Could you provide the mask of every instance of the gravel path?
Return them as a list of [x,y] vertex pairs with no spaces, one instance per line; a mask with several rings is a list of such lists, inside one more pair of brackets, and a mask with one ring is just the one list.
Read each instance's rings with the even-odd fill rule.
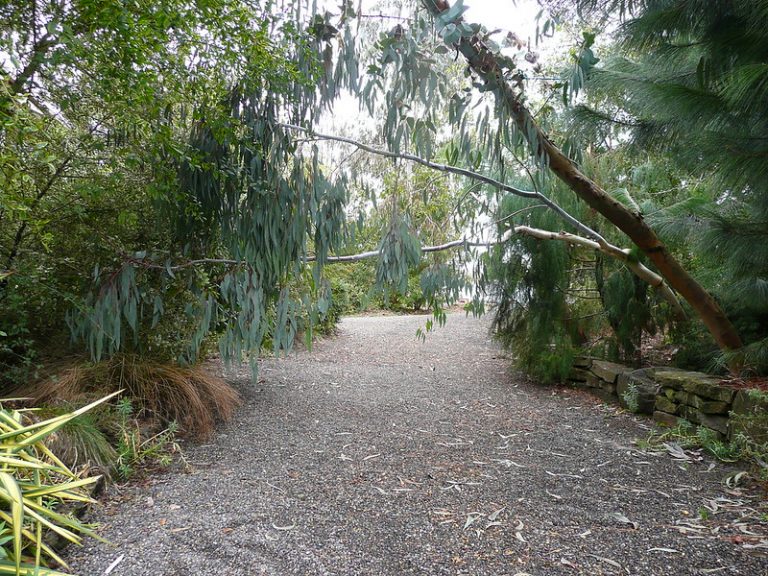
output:
[[238,377],[246,400],[239,416],[208,444],[187,449],[193,472],[162,475],[109,500],[94,512],[112,546],[95,543],[69,551],[73,569],[83,576],[101,576],[120,558],[111,575],[396,576],[403,574],[488,576],[606,574],[657,575],[768,575],[768,553],[749,532],[766,533],[766,506],[755,495],[723,484],[733,470],[705,460],[688,463],[638,449],[633,440],[647,435],[650,424],[576,391],[539,387],[510,372],[509,363],[488,337],[486,321],[455,316],[423,343],[414,338],[425,317],[367,317],[344,319],[339,336],[320,343],[312,351],[264,361],[259,386],[247,385],[245,375]]

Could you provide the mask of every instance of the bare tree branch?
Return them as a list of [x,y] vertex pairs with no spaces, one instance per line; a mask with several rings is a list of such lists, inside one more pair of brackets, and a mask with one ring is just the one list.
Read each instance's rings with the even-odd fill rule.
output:
[[523,226],[517,226],[505,233],[501,240],[502,242],[507,240],[514,234],[521,234],[544,240],[556,240],[596,250],[606,254],[625,263],[630,270],[638,277],[656,289],[659,293],[670,305],[678,318],[685,318],[686,314],[675,294],[661,276],[651,270],[639,262],[631,258],[628,250],[624,250],[612,245],[606,247],[592,240],[564,232],[554,232]]
[[537,191],[529,191],[520,189],[490,177],[465,168],[433,162],[412,154],[393,152],[373,147],[350,138],[319,133],[299,126],[288,124],[278,124],[282,127],[307,134],[315,139],[341,142],[349,144],[370,153],[389,158],[407,160],[436,170],[466,177],[489,185],[501,191],[507,192],[525,198],[537,200],[541,202],[558,214],[561,218],[581,233],[593,238],[599,242],[607,242],[600,234],[583,223],[569,213],[548,197]]
[[[630,270],[643,280],[655,288],[672,307],[677,318],[685,318],[685,313],[678,299],[662,277],[645,266],[629,257],[629,251],[609,243],[605,238],[571,215],[550,199],[538,191],[524,191],[482,174],[463,168],[433,162],[408,153],[397,153],[376,148],[350,138],[313,132],[302,127],[288,124],[280,124],[286,128],[302,132],[318,139],[342,142],[353,145],[362,150],[385,157],[408,160],[439,171],[452,173],[486,183],[498,189],[526,198],[535,199],[554,211],[567,222],[595,240],[563,232],[553,232],[522,226],[511,228],[501,240],[506,241],[512,233],[524,234],[541,239],[559,240],[580,245],[597,250],[625,263]],[[379,256],[379,251],[372,251],[354,255],[327,257],[327,263],[356,261]],[[423,252],[433,252],[452,248],[463,245],[487,246],[494,243],[467,243],[463,240],[456,240],[442,245],[422,248]]]
[[[657,290],[662,297],[668,302],[678,317],[685,318],[685,313],[677,297],[660,276],[642,264],[630,258],[629,252],[612,245],[605,246],[597,241],[564,232],[555,232],[524,226],[517,226],[510,229],[497,241],[481,242],[459,239],[432,246],[422,246],[421,253],[438,252],[460,247],[490,247],[505,243],[515,234],[525,235],[542,240],[555,240],[599,251],[625,263],[634,274]],[[145,268],[176,271],[203,264],[210,264],[232,266],[240,266],[248,263],[242,261],[227,259],[197,259],[173,265],[164,265],[142,259],[125,257],[126,262]],[[373,250],[350,255],[329,256],[324,260],[327,264],[354,262],[379,257],[381,250]],[[306,262],[316,262],[316,257],[311,255],[306,258]]]

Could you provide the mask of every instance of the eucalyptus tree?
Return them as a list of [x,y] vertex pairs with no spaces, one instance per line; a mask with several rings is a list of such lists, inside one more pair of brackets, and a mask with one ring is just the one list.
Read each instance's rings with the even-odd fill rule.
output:
[[[20,355],[16,340],[31,330],[24,317],[49,338],[63,322],[65,306],[72,334],[85,340],[94,360],[125,348],[143,351],[165,317],[187,341],[178,359],[194,360],[205,335],[220,330],[222,353],[229,357],[257,348],[272,319],[269,307],[277,300],[275,345],[283,346],[294,330],[298,307],[287,298],[289,279],[302,269],[310,237],[320,265],[342,228],[345,189],[324,177],[316,155],[297,156],[295,144],[276,123],[278,118],[303,123],[335,97],[334,70],[326,69],[323,55],[337,29],[320,16],[313,19],[301,2],[262,2],[246,0],[200,0],[142,3],[71,1],[31,2],[1,3],[0,45],[6,55],[0,73],[0,157],[3,181],[0,206],[2,264],[0,348],[15,358]],[[339,88],[355,84],[354,62],[350,62]]]
[[[452,5],[443,1],[424,0],[406,25],[399,24],[378,39],[379,59],[369,65],[367,82],[362,84],[360,95],[368,107],[380,96],[388,113],[383,128],[389,155],[419,161],[415,156],[437,169],[471,172],[478,178],[477,171],[455,166],[456,162],[489,170],[501,176],[493,186],[502,191],[530,197],[538,202],[547,201],[545,193],[522,190],[504,182],[510,151],[519,151],[522,142],[541,173],[551,173],[564,182],[573,193],[623,234],[647,259],[658,272],[653,284],[679,294],[707,328],[721,349],[731,351],[741,349],[742,341],[736,329],[712,294],[690,273],[642,214],[606,192],[577,164],[575,151],[557,146],[531,112],[524,88],[526,72],[519,64],[519,60],[502,53],[489,32],[466,21],[463,15],[466,9],[460,1]],[[615,246],[595,231],[553,206],[549,206],[561,215],[569,228],[611,256],[632,265],[638,262],[630,250]],[[442,101],[449,107],[448,120],[456,136],[453,149],[457,151],[446,164],[431,161],[439,131],[435,127]],[[575,71],[567,91],[571,96],[580,89],[597,61],[591,48],[594,38],[587,37],[576,54]],[[466,66],[467,84],[458,91],[450,91],[434,61],[462,57]],[[466,112],[478,92],[494,97],[490,115],[481,116],[474,128],[470,126]],[[625,17],[628,13],[616,11],[616,17]],[[638,8],[644,3],[632,3]]]

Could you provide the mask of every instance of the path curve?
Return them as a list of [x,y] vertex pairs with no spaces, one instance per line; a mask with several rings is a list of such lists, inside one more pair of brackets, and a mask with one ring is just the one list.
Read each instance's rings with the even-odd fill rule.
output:
[[[768,574],[768,560],[743,531],[765,530],[756,517],[766,512],[764,504],[741,492],[726,493],[723,480],[733,470],[706,460],[684,466],[667,456],[640,451],[632,440],[648,435],[649,421],[625,414],[580,392],[536,386],[510,371],[509,362],[487,335],[487,321],[451,315],[446,326],[419,342],[414,334],[426,317],[364,317],[344,319],[337,337],[320,342],[311,353],[299,350],[288,358],[264,360],[259,386],[248,385],[245,373],[238,378],[246,401],[238,416],[209,443],[186,451],[193,472],[161,475],[98,507],[95,514],[112,546],[95,543],[69,552],[73,569],[83,576],[99,576],[123,556],[110,573],[114,576],[180,576],[210,574],[259,576],[348,576],[457,575],[487,576],[741,574],[752,576]],[[703,520],[699,511],[714,501],[720,505]]]

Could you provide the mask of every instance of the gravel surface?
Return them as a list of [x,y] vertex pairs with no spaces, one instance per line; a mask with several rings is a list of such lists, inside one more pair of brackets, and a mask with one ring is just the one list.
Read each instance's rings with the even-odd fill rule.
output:
[[312,352],[298,351],[287,358],[264,360],[259,385],[249,385],[245,372],[235,378],[246,400],[238,416],[208,444],[186,449],[192,472],[161,475],[112,495],[93,512],[111,546],[97,543],[69,551],[73,571],[85,576],[226,574],[284,576],[462,575],[483,576],[606,574],[657,575],[768,575],[768,551],[753,534],[765,534],[768,508],[758,495],[723,483],[735,470],[689,453],[692,462],[676,460],[666,453],[641,451],[632,441],[647,436],[650,422],[605,405],[582,392],[537,386],[511,371],[509,361],[488,337],[487,322],[452,314],[446,326],[420,341],[414,335],[426,317],[364,317],[344,319],[338,336],[319,343]]

